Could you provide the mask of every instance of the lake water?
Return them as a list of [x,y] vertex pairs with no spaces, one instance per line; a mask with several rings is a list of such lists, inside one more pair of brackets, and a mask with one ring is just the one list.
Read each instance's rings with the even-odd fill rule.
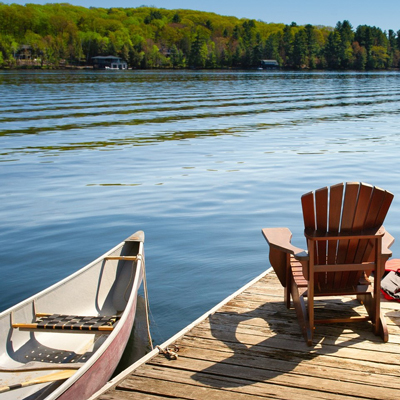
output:
[[261,234],[262,227],[287,226],[293,231],[295,244],[304,248],[300,195],[311,190],[344,181],[364,181],[392,191],[396,196],[384,226],[399,240],[391,248],[400,259],[400,72],[359,73],[303,72],[144,71],[99,72],[87,71],[72,72],[0,71],[0,309],[3,310],[74,272],[138,230],[145,231],[146,262],[154,342],[160,344],[234,291],[268,268],[268,247]]

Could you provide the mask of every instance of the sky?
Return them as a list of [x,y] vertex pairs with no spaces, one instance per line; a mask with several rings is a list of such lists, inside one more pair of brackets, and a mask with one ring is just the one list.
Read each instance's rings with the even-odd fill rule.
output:
[[377,0],[256,0],[147,0],[104,0],[75,0],[65,1],[19,0],[11,1],[3,0],[4,4],[15,3],[20,4],[31,3],[40,4],[62,2],[88,7],[138,7],[143,5],[169,9],[188,9],[212,12],[223,15],[260,20],[270,23],[283,23],[288,24],[295,22],[299,25],[311,24],[316,25],[335,26],[338,21],[348,20],[355,29],[359,25],[375,26],[387,31],[391,29],[397,32],[400,28],[400,0],[385,0],[381,3]]

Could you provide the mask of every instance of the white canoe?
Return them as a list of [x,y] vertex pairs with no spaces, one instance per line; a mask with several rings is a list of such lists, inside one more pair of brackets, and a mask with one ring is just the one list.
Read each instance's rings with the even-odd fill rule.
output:
[[0,318],[0,399],[67,399],[76,400],[88,398],[105,384],[113,373],[122,355],[131,332],[135,316],[138,291],[144,275],[144,233],[139,231],[99,258],[80,270],[47,289],[1,313]]

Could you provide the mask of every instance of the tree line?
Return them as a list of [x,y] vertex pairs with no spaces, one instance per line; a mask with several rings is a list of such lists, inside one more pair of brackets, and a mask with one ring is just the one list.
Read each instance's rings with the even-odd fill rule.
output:
[[212,13],[189,10],[169,10],[144,6],[136,8],[86,8],[67,4],[23,5],[0,3],[0,67],[7,68],[30,63],[20,61],[28,52],[31,64],[44,67],[58,67],[65,64],[77,66],[90,65],[92,57],[102,55],[120,56],[132,68],[257,68],[264,59],[275,59],[280,67],[294,69],[349,69],[364,70],[400,68],[400,30],[383,31],[379,28],[363,25],[353,28],[349,21],[338,22],[335,27],[306,25],[300,26],[293,22],[289,25],[223,16]]

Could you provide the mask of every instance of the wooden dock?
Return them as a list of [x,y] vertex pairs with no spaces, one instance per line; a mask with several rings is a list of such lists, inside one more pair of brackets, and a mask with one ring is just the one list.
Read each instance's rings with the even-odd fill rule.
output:
[[[293,309],[287,310],[283,301],[283,290],[274,272],[260,276],[167,342],[163,346],[176,344],[179,348],[179,358],[171,361],[155,350],[118,376],[92,398],[100,400],[123,399],[153,400],[168,399],[234,400],[279,399],[400,399],[400,303],[382,301],[382,306],[389,328],[389,343],[383,343],[380,338],[373,335],[370,324],[366,322],[347,325],[320,325],[316,328],[313,348],[306,346]],[[363,308],[357,301],[350,298],[338,298],[317,302],[325,314],[331,316],[342,312],[363,314]]]

